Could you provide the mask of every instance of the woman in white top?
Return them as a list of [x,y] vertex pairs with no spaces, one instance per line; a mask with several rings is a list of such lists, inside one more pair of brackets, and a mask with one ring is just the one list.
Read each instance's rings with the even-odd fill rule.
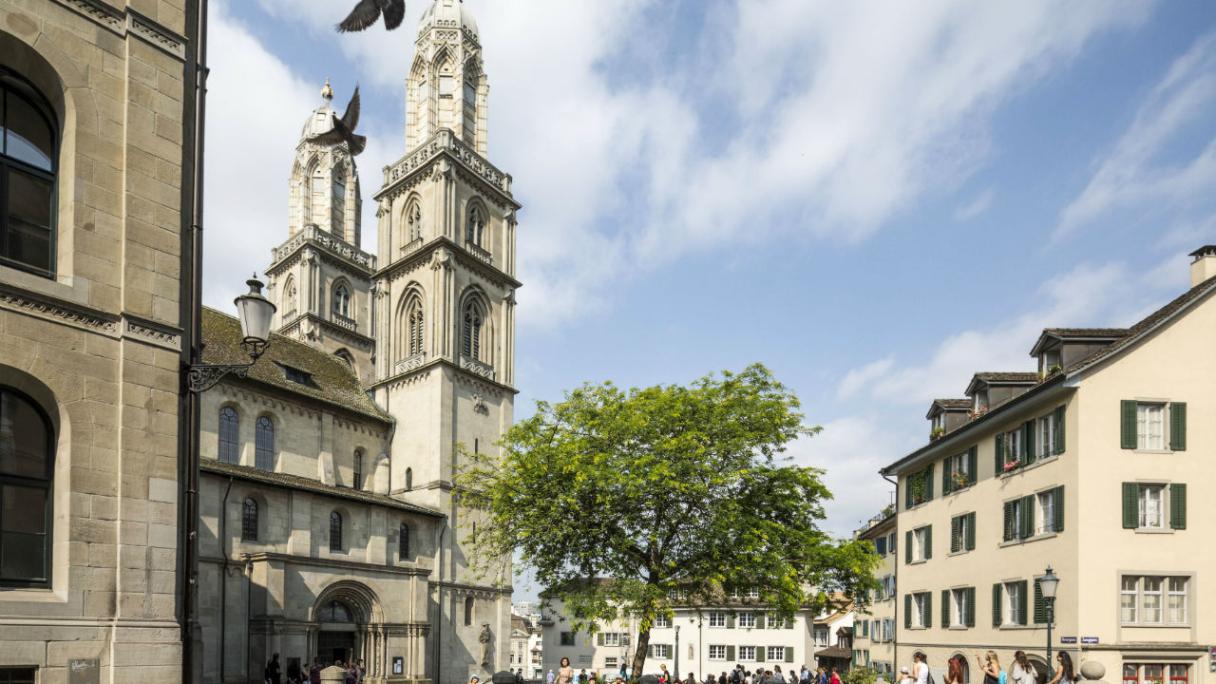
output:
[[928,684],[929,676],[929,668],[927,664],[925,654],[921,652],[914,653],[913,675],[915,684]]
[[1014,661],[1010,668],[1009,677],[1015,684],[1036,684],[1036,673],[1033,667],[1029,661],[1024,651],[1019,650],[1014,653]]

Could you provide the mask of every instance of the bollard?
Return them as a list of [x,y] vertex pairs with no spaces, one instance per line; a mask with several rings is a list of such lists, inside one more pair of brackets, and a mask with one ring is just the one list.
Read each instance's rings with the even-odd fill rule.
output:
[[346,676],[346,671],[342,668],[335,666],[330,666],[321,670],[320,675],[320,680],[322,683],[331,682],[335,682],[339,684],[344,684]]
[[1099,661],[1086,661],[1080,665],[1080,672],[1083,678],[1090,684],[1107,684],[1102,679],[1105,674],[1105,667]]

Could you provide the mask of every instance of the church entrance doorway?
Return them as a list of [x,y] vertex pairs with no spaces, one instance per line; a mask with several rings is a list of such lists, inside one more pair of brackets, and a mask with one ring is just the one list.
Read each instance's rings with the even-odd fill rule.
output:
[[317,636],[317,655],[327,667],[339,661],[346,663],[353,659],[357,659],[356,633],[357,629],[351,609],[341,601],[333,600],[324,605],[318,612],[319,630]]

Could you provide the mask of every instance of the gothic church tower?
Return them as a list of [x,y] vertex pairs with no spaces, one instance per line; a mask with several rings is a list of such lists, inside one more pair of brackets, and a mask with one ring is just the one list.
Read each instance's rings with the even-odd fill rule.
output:
[[275,328],[279,333],[310,343],[336,355],[351,365],[364,383],[372,382],[374,350],[371,285],[376,263],[375,257],[361,250],[361,201],[358,171],[345,143],[326,145],[310,142],[310,138],[330,130],[335,112],[332,106],[333,92],[327,80],[321,91],[322,103],[308,117],[301,132],[290,177],[289,238],[273,252],[272,263],[267,270],[270,297],[277,307]]
[[453,491],[453,475],[460,463],[459,447],[482,453],[495,452],[497,441],[513,421],[514,361],[515,241],[517,203],[511,195],[511,178],[488,162],[486,105],[488,89],[477,25],[461,0],[435,0],[422,16],[416,42],[416,55],[406,81],[406,155],[384,170],[384,185],[377,194],[379,268],[373,285],[377,344],[373,397],[399,421],[391,442],[391,492],[400,498],[445,512],[450,523],[439,543],[430,583],[434,652],[427,663],[440,663],[438,683],[466,682],[470,673],[494,672],[509,666],[510,576],[480,577],[472,571],[468,537],[479,518],[459,505]]

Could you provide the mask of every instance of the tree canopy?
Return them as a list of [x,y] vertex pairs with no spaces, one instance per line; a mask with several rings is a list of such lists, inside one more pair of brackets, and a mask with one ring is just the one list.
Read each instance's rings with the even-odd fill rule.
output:
[[739,372],[705,376],[688,386],[673,385],[623,390],[610,383],[586,384],[568,393],[560,403],[538,402],[536,414],[515,424],[504,436],[500,456],[465,453],[466,464],[456,479],[465,503],[483,510],[485,522],[476,529],[472,542],[478,559],[520,558],[518,570],[532,569],[547,598],[561,600],[579,628],[594,629],[594,621],[634,618],[639,626],[632,672],[641,674],[653,621],[680,601],[723,604],[732,591],[759,590],[759,604],[786,616],[803,607],[821,608],[833,592],[863,600],[877,560],[867,542],[834,540],[817,526],[824,517],[823,502],[831,497],[819,469],[791,464],[782,452],[792,441],[819,431],[804,425],[797,398],[759,364]]

